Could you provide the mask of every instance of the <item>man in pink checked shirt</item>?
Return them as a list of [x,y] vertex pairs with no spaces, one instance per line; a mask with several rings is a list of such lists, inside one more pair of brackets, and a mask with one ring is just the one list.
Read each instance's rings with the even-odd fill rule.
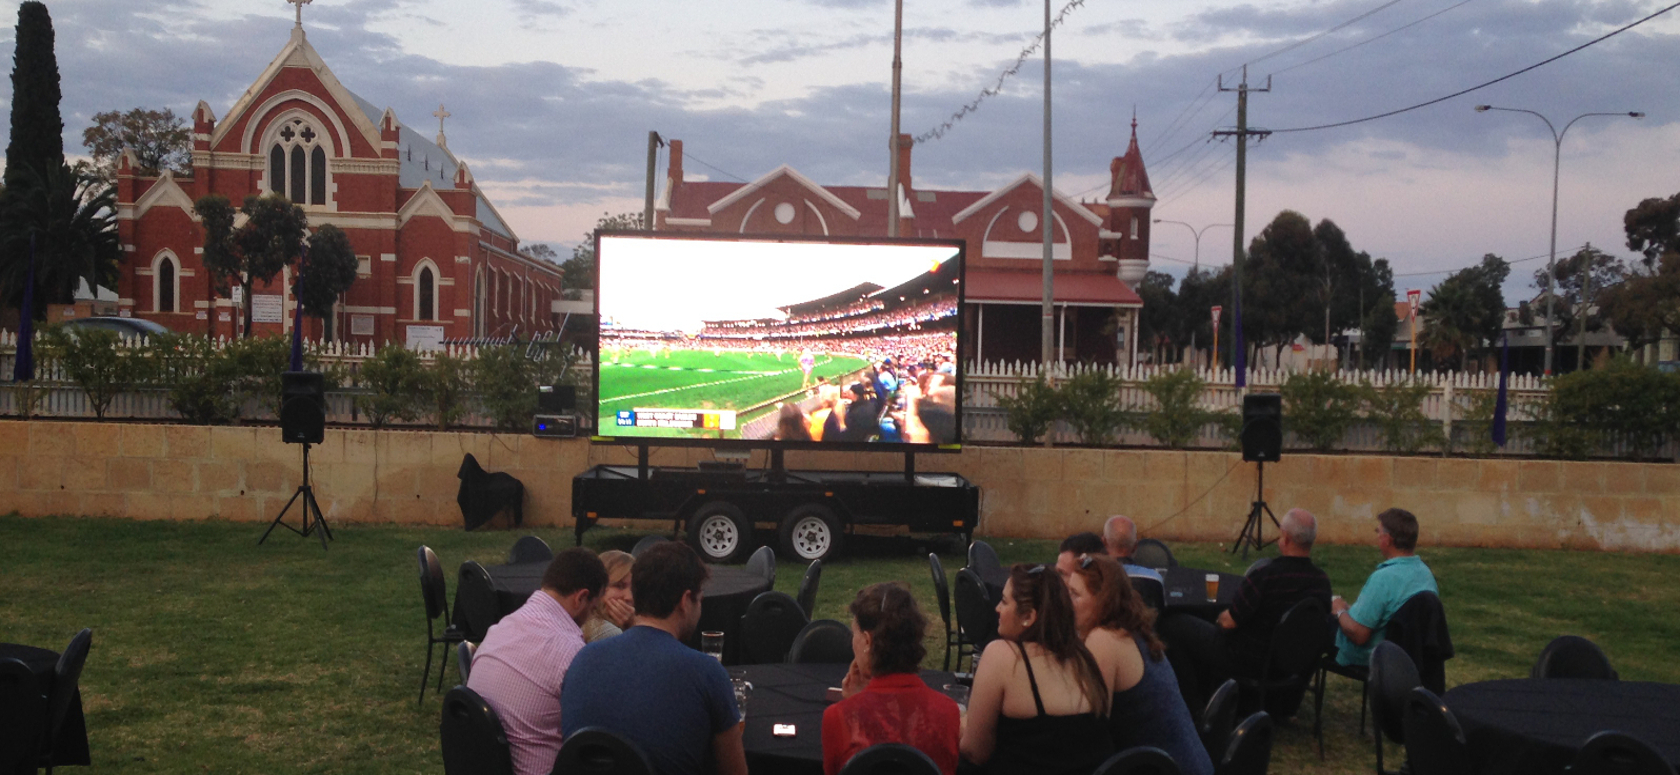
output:
[[471,663],[468,687],[481,695],[500,717],[509,745],[516,775],[548,775],[562,743],[560,695],[563,679],[574,657],[585,645],[580,626],[608,580],[603,563],[589,549],[573,548],[557,553],[544,573],[542,588],[531,596],[523,606],[490,628]]

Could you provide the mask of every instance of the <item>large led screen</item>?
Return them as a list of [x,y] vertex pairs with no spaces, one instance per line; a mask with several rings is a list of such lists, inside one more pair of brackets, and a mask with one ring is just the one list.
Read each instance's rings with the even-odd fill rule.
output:
[[848,242],[768,238],[711,238],[630,232],[602,232],[597,235],[597,435],[606,439],[796,447],[908,445],[931,448],[961,443],[960,380],[957,360],[962,287],[962,242],[888,239]]

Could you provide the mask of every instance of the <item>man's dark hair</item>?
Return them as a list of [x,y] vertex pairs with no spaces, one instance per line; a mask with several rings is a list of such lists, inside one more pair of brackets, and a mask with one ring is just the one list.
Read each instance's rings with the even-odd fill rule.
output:
[[883,582],[861,589],[848,608],[860,630],[872,636],[870,673],[875,676],[897,673],[916,674],[926,653],[924,641],[927,620],[919,610],[909,589],[900,582]]
[[592,599],[598,597],[607,583],[607,573],[603,563],[590,549],[575,547],[559,552],[551,561],[543,574],[542,585],[545,589],[551,589],[563,595],[569,595],[581,589],[587,589]]
[[1077,557],[1084,554],[1099,555],[1106,555],[1106,550],[1101,536],[1093,532],[1087,531],[1072,535],[1062,541],[1058,553],[1071,552]]
[[1396,549],[1405,552],[1415,551],[1419,530],[1417,518],[1411,512],[1397,508],[1391,508],[1379,514],[1377,518],[1382,528],[1391,538]]
[[660,619],[670,616],[679,604],[684,593],[692,591],[698,600],[710,572],[696,552],[683,542],[665,541],[653,545],[634,561],[631,571],[632,594],[637,615]]

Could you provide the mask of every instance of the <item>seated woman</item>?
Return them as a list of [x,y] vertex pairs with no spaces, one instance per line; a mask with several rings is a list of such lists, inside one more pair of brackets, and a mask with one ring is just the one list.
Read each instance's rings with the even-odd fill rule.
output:
[[878,583],[861,590],[850,605],[854,660],[841,688],[845,698],[825,710],[822,722],[824,775],[835,775],[855,754],[875,744],[893,742],[907,744],[927,754],[946,775],[955,775],[960,722],[959,709],[954,700],[926,686],[917,672],[926,652],[924,641],[927,620],[920,612],[908,588],[899,583]]
[[1053,568],[1016,564],[1011,570],[998,606],[998,639],[986,647],[976,670],[961,748],[963,755],[989,773],[1000,775],[1086,775],[1103,762],[1114,750],[1106,719],[1110,694],[1099,665],[1079,638],[1067,586]]
[[1104,679],[1113,693],[1110,727],[1116,751],[1138,746],[1155,746],[1171,755],[1184,775],[1213,775],[1213,765],[1201,742],[1190,713],[1180,693],[1172,667],[1163,655],[1164,646],[1153,631],[1154,613],[1146,607],[1119,563],[1107,556],[1084,554],[1067,579],[1078,628],[1086,645],[1102,669]]
[[634,613],[634,607],[631,589],[631,569],[634,558],[628,552],[609,550],[598,555],[607,570],[608,581],[582,628],[585,642],[590,643],[620,634],[629,626]]

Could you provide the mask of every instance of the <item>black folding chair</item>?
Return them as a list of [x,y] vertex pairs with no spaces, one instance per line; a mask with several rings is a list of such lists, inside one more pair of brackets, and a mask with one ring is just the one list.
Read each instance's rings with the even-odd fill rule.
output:
[[552,561],[554,555],[548,544],[540,538],[534,535],[529,535],[519,538],[510,549],[507,559],[507,564],[515,564]]
[[845,763],[839,771],[839,775],[939,775],[940,768],[922,751],[901,743],[881,743],[869,747],[858,753]]
[[1618,680],[1618,674],[1612,667],[1606,655],[1594,642],[1579,636],[1565,635],[1554,639],[1542,650],[1531,672],[1532,679],[1560,678]]
[[978,654],[997,636],[998,616],[985,584],[972,568],[963,568],[957,572],[954,592],[955,612],[959,630],[971,645],[971,653]]
[[551,775],[572,775],[577,772],[592,775],[654,775],[655,771],[646,755],[634,742],[602,727],[584,727],[576,731],[564,741],[557,755]]
[[1128,574],[1129,580],[1134,590],[1148,607],[1157,612],[1163,610],[1165,603],[1165,590],[1163,581],[1152,572],[1148,575],[1136,574]]
[[458,625],[464,639],[479,642],[483,641],[490,627],[500,620],[502,614],[499,601],[488,571],[478,562],[470,560],[462,563],[458,570],[456,605],[456,616],[460,621]]
[[1627,734],[1607,729],[1592,735],[1577,754],[1569,768],[1570,775],[1676,775],[1676,769],[1653,747],[1639,739]]
[[957,666],[960,671],[964,650],[970,643],[953,621],[951,603],[951,593],[943,567],[936,553],[929,553],[928,559],[939,611],[945,630],[944,662],[942,669],[948,671],[951,667],[951,653],[954,648],[957,653]]
[[92,630],[86,627],[72,638],[55,665],[52,687],[47,697],[48,713],[46,720],[46,734],[42,739],[35,766],[45,769],[49,775],[54,765],[52,756],[69,713],[69,707],[79,691],[79,682],[91,644]]
[[1254,571],[1267,565],[1273,560],[1269,557],[1262,557],[1257,559],[1247,567],[1244,572],[1244,577],[1251,575]]
[[1273,739],[1273,724],[1268,713],[1261,711],[1248,716],[1231,732],[1223,755],[1215,763],[1215,775],[1266,775],[1268,768]]
[[[1323,603],[1319,599],[1310,597],[1300,600],[1284,613],[1272,633],[1260,675],[1256,678],[1238,678],[1239,686],[1258,693],[1260,710],[1275,710],[1267,705],[1268,693],[1294,689],[1313,690],[1315,670],[1327,649],[1331,633],[1327,623],[1328,615]],[[1315,722],[1314,729],[1322,752],[1322,738],[1321,725]]]
[[745,567],[747,571],[765,578],[773,590],[775,579],[775,572],[776,562],[774,550],[768,546],[762,546],[749,557]]
[[649,548],[663,541],[668,540],[665,537],[657,535],[648,535],[638,540],[634,545],[630,553],[634,557],[639,557]]
[[[438,691],[442,691],[441,686],[448,659],[448,646],[464,641],[464,633],[451,622],[442,567],[435,554],[429,547],[422,545],[417,552],[419,578],[427,620],[427,638],[426,665],[423,674],[417,703],[423,701],[425,687],[429,681],[429,672],[435,647],[442,643],[445,652],[438,682]],[[445,626],[440,635],[434,623],[441,617]]]
[[478,644],[470,641],[461,641],[457,647],[457,656],[458,670],[462,685],[466,685],[469,680],[472,661]]
[[1181,769],[1168,753],[1158,747],[1138,746],[1115,754],[1104,762],[1094,771],[1093,775],[1180,775]]
[[1403,722],[1406,752],[1410,770],[1415,775],[1472,775],[1474,770],[1470,763],[1468,747],[1461,727],[1451,712],[1437,695],[1420,686],[1412,690],[1407,700]]
[[1371,714],[1377,772],[1381,775],[1390,775],[1384,768],[1384,738],[1403,745],[1405,741],[1403,720],[1405,705],[1412,690],[1421,685],[1416,666],[1398,645],[1385,641],[1377,645],[1372,652],[1366,686],[1367,702]]
[[800,607],[808,618],[814,616],[814,608],[822,571],[822,560],[813,560],[808,567],[802,579],[796,599]]
[[795,639],[809,622],[795,599],[785,593],[772,590],[761,593],[752,600],[741,620],[739,649],[743,664],[784,663]]
[[804,664],[815,663],[850,664],[854,656],[851,644],[851,631],[849,626],[835,620],[825,619],[810,622],[798,632],[788,652],[787,662]]
[[48,708],[48,699],[40,690],[40,680],[27,664],[17,659],[0,659],[0,773],[34,772]]
[[969,545],[968,556],[968,568],[973,570],[984,583],[1002,586],[1007,579],[1008,571],[1003,565],[994,549],[986,542],[982,540],[975,540]]
[[1152,568],[1168,568],[1178,566],[1169,547],[1163,542],[1156,539],[1142,539],[1136,543],[1132,557],[1132,564]]
[[442,706],[440,726],[441,747],[445,775],[513,775],[513,768],[508,741],[499,717],[480,695],[464,686],[456,686],[446,694]]
[[1236,714],[1239,701],[1239,688],[1235,680],[1227,679],[1211,696],[1203,713],[1201,724],[1198,730],[1201,741],[1210,758],[1216,760],[1224,754],[1229,737],[1236,724]]

